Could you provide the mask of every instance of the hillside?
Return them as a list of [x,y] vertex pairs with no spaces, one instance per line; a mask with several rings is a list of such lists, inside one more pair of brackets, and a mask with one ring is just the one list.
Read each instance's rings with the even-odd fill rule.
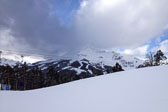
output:
[[168,66],[161,66],[159,67],[155,67],[139,69],[126,71],[87,79],[77,81],[57,86],[53,87],[36,90],[31,91],[19,92],[4,91],[0,91],[0,110],[3,112],[168,112],[168,91],[167,87],[168,83]]
[[17,64],[17,63],[21,63],[20,62],[8,59],[4,58],[2,58],[0,62],[0,65],[7,65],[7,64],[11,66],[13,66]]
[[[116,72],[113,70],[113,66],[115,66],[117,62],[118,63],[121,65],[124,70],[127,70],[134,69],[144,62],[144,61],[137,58],[136,57],[122,54],[112,51],[102,50],[104,49],[99,49],[92,47],[87,47],[75,53],[73,57],[69,56],[70,57],[65,56],[59,57],[55,56],[57,57],[48,58],[42,61],[40,61],[33,63],[32,64],[28,63],[28,67],[31,68],[38,67],[45,73],[49,67],[51,67],[60,74],[62,75],[66,75],[73,74],[77,75],[81,77],[88,77],[97,75],[101,75]],[[17,64],[21,64],[22,63],[21,60],[23,59],[20,59],[20,61],[14,57],[13,60],[6,59],[4,56],[0,65],[7,65],[13,66]]]
[[86,59],[90,60],[92,62],[97,63],[101,63],[107,65],[114,66],[116,62],[117,63],[121,64],[121,65],[124,69],[125,70],[133,69],[135,68],[144,62],[145,61],[141,60],[134,56],[130,55],[126,55],[118,53],[114,51],[109,51],[101,49],[91,48],[93,47],[89,47],[85,49],[80,51],[78,54],[78,58],[81,59],[85,58]]
[[83,50],[82,50],[76,54],[73,58],[67,58],[61,57],[61,59],[55,58],[57,59],[49,59],[44,61],[36,62],[38,63],[33,63],[32,66],[36,66],[40,67],[43,71],[46,71],[48,67],[52,66],[59,74],[66,74],[64,75],[73,74],[85,76],[93,76],[96,74],[102,75],[103,74],[111,73],[113,72],[112,67],[115,66],[116,63],[119,63],[125,71],[126,70],[134,69],[137,67],[144,62],[144,61],[132,56],[120,54],[115,52],[107,51],[99,49],[91,48],[87,48]]

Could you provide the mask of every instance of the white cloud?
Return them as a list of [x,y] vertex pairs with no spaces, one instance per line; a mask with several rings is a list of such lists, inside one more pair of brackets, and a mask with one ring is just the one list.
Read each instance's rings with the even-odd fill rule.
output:
[[133,55],[141,58],[145,58],[145,56],[147,53],[149,46],[150,45],[146,45],[132,49],[125,49],[124,51],[120,51],[120,53],[129,55]]
[[84,42],[95,44],[102,47],[136,47],[145,43],[149,41],[156,36],[161,34],[167,25],[168,23],[168,6],[167,8],[168,1],[166,0],[112,0],[85,0],[80,4],[82,4],[80,9],[78,10],[76,20],[77,18],[77,24],[76,22],[78,32],[78,36],[82,38]]
[[[168,0],[83,0],[80,5],[80,7],[77,11],[73,11],[73,18],[72,26],[66,26],[62,25],[59,18],[55,13],[58,6],[57,2],[52,1],[40,0],[29,0],[13,1],[1,0],[0,3],[0,44],[0,49],[7,49],[15,51],[25,52],[29,54],[54,54],[58,55],[63,52],[67,52],[72,54],[76,54],[74,52],[84,45],[89,44],[93,45],[99,48],[105,47],[109,49],[116,48],[126,48],[125,54],[131,54],[144,55],[144,52],[146,52],[146,47],[138,47],[143,45],[154,37],[161,34],[167,27],[168,23],[168,10],[167,3],[168,5]],[[68,4],[71,1],[67,1]],[[159,38],[157,41],[160,42]]]
[[82,3],[81,1],[80,8],[85,8],[87,5],[87,1],[83,1]]
[[[64,11],[59,11],[61,12],[56,13],[59,8],[58,1],[56,0],[14,0],[10,1],[6,0],[0,0],[0,49],[14,50],[19,51],[26,52],[30,54],[32,53],[41,54],[57,54],[61,53],[65,51],[69,52],[74,51],[80,46],[76,47],[79,42],[76,38],[74,31],[73,24],[69,29],[68,25],[65,27],[61,20],[59,19],[63,17],[57,13],[64,13]],[[60,1],[66,4],[71,1],[67,0],[69,1]]]
[[7,52],[8,51],[3,51],[2,56],[2,58],[9,59],[10,60],[22,62],[22,61],[28,63],[34,63],[39,61],[46,60],[42,57],[38,56],[25,56],[22,58],[20,54]]
[[28,63],[35,63],[36,62],[46,60],[42,57],[30,56],[26,56],[25,58],[24,56],[24,61]]
[[6,46],[7,47],[8,45],[8,48],[10,44],[14,42],[15,42],[15,40],[13,36],[9,34],[12,32],[8,29],[0,29],[0,48],[2,46]]
[[168,40],[165,40],[163,41],[159,44],[160,45],[153,48],[152,47],[152,51],[156,52],[158,50],[162,50],[165,54],[168,53]]
[[0,50],[4,50],[3,51],[5,50],[9,52],[9,51],[12,52],[17,52],[18,54],[18,51],[23,52],[25,52],[25,50],[31,52],[29,51],[33,51],[29,44],[22,38],[15,38],[12,34],[12,32],[10,28],[0,28]]

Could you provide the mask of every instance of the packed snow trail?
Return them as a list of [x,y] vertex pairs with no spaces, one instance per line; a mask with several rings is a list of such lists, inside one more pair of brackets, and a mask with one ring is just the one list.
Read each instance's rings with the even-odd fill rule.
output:
[[161,66],[159,67],[153,67],[127,71],[100,76],[98,77],[81,80],[53,87],[36,90],[31,91],[19,92],[4,91],[0,91],[0,112],[168,112],[168,66]]

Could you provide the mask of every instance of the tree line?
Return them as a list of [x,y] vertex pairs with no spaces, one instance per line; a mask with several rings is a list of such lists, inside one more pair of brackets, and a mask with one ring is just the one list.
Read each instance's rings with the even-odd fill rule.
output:
[[0,84],[5,85],[3,86],[7,85],[10,86],[10,90],[29,90],[36,89],[40,88],[47,87],[64,83],[79,79],[79,76],[71,74],[69,75],[60,75],[53,69],[55,68],[49,67],[45,73],[38,67],[29,68],[26,63],[25,63],[21,65],[17,65],[13,67],[12,67],[8,65],[4,66],[1,65],[0,68]]
[[146,67],[153,66],[158,66],[163,64],[167,64],[166,60],[167,62],[167,58],[164,53],[160,50],[159,49],[156,53],[154,52],[150,52],[146,54],[146,60],[143,64],[138,66],[138,68]]
[[[38,67],[31,67],[31,68],[25,63],[23,64],[18,64],[12,67],[8,65],[2,66],[4,65],[0,65],[0,83],[3,87],[1,88],[5,89],[5,87],[8,87],[8,90],[29,90],[41,88],[47,87],[55,85],[57,85],[73,81],[85,78],[93,77],[91,76],[82,76],[74,74],[64,75],[61,74],[61,75],[56,71],[55,70],[52,66],[48,67],[46,71],[45,72],[43,71]],[[116,64],[113,68],[113,72],[123,71],[122,67],[117,62]],[[96,74],[92,76],[96,76],[101,74]]]

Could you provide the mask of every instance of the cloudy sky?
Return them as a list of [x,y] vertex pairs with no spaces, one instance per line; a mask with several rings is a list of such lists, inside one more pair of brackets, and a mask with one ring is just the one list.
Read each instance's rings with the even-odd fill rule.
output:
[[26,55],[30,54],[35,55],[51,56],[56,55],[60,56],[64,54],[73,54],[81,49],[86,46],[93,46],[98,48],[111,50],[115,50],[121,53],[129,54],[134,55],[141,57],[145,55],[149,51],[155,51],[159,49],[163,50],[166,53],[168,53],[168,10],[167,3],[168,5],[168,0],[0,0],[0,49],[3,50],[15,52]]

